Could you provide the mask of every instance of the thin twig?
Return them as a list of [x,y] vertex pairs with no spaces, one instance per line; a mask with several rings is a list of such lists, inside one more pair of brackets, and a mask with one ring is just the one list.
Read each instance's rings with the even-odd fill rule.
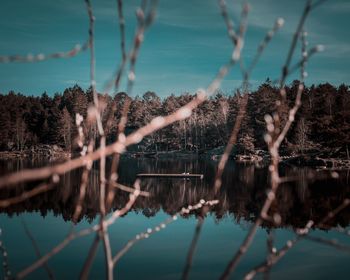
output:
[[[35,239],[31,233],[30,230],[27,225],[24,219],[21,216],[21,221],[24,228],[26,234],[30,240],[33,246],[35,252],[38,258],[39,258],[42,256],[38,245]],[[47,262],[45,262],[44,267],[47,272],[50,279],[55,279],[54,275]]]
[[6,248],[2,239],[2,235],[3,233],[1,227],[0,229],[0,251],[2,255],[2,265],[3,269],[2,270],[4,278],[4,280],[8,280],[12,279],[12,273],[9,266],[8,253]]
[[[68,245],[72,241],[80,237],[82,237],[98,231],[100,230],[100,223],[77,232],[70,232],[66,238],[57,245],[50,251],[25,269],[19,272],[16,277],[19,278],[23,278],[34,271],[40,267],[52,257],[58,253]],[[134,186],[135,184],[135,192],[130,195],[130,199],[123,208],[114,212],[110,218],[104,221],[104,222],[107,227],[113,224],[115,221],[117,219],[129,211],[132,206],[136,200],[139,193],[138,189],[140,184],[140,180],[136,180]]]
[[87,42],[82,45],[78,44],[77,44],[71,49],[67,51],[63,52],[58,52],[50,54],[46,54],[40,53],[36,55],[31,54],[23,55],[25,56],[20,55],[0,56],[0,63],[4,63],[19,62],[23,63],[38,62],[51,59],[58,58],[70,58],[75,56],[85,51],[89,48],[89,43]]
[[[266,261],[255,267],[250,272],[245,275],[245,280],[250,280],[254,278],[258,272],[264,272],[271,267],[277,263],[280,259],[284,257],[289,250],[294,247],[296,243],[297,243],[304,238],[308,237],[311,229],[314,225],[314,221],[311,220],[307,222],[304,228],[296,230],[297,237],[291,240],[288,240],[285,245]],[[350,205],[350,199],[346,198],[339,206],[328,213],[314,228],[321,227],[341,211]],[[327,245],[338,246],[342,247],[342,249],[346,250],[349,248],[342,245],[343,244],[334,243],[334,241],[325,240],[321,239],[321,243],[326,243]],[[317,239],[313,238],[313,242],[314,241],[320,242],[320,239],[316,238]]]
[[183,280],[187,280],[188,279],[191,267],[192,267],[193,259],[197,245],[201,232],[204,220],[202,217],[198,217],[194,235],[191,243],[189,251],[187,255],[186,262],[182,275],[181,279]]
[[8,198],[3,200],[0,200],[0,208],[6,208],[14,204],[16,204],[24,201],[30,198],[35,196],[53,189],[55,187],[55,183],[41,183],[30,191],[26,191],[15,197]]
[[127,251],[134,245],[139,241],[148,238],[153,234],[160,231],[160,230],[165,229],[167,225],[177,220],[179,215],[189,214],[192,211],[200,209],[204,206],[212,206],[218,204],[219,202],[218,200],[214,200],[206,201],[202,199],[197,203],[198,204],[190,205],[186,208],[182,208],[181,211],[172,216],[161,223],[157,226],[153,228],[149,228],[144,232],[142,232],[136,235],[133,239],[129,240],[125,246],[120,250],[118,252],[113,258],[113,263],[116,264]]
[[92,244],[91,245],[88,255],[85,262],[84,263],[79,279],[84,280],[88,279],[89,272],[91,267],[93,263],[94,258],[95,258],[98,247],[100,240],[100,236],[98,235],[96,235]]
[[[267,123],[268,135],[265,137],[272,159],[269,169],[271,176],[271,190],[268,191],[267,196],[262,208],[259,216],[251,228],[237,251],[226,267],[220,279],[228,279],[230,275],[235,269],[243,255],[247,252],[255,236],[258,227],[262,224],[263,220],[268,218],[268,212],[273,201],[274,201],[279,184],[279,174],[278,170],[279,160],[279,155],[278,150],[290,127],[295,118],[295,115],[301,104],[301,97],[304,87],[303,82],[304,76],[302,72],[301,78],[301,82],[299,85],[297,95],[294,106],[289,112],[288,120],[279,134],[275,132],[275,127],[272,122],[272,118],[269,116],[264,117]],[[281,76],[280,89],[281,95],[283,98],[284,88],[284,82],[288,71],[287,70],[295,50],[296,42],[302,30],[306,18],[310,11],[311,1],[308,1],[305,7],[292,41],[285,65],[284,65]],[[279,121],[279,110],[275,119],[277,124]],[[278,221],[278,215],[275,215],[273,220]],[[304,63],[306,63],[308,56],[304,57]]]

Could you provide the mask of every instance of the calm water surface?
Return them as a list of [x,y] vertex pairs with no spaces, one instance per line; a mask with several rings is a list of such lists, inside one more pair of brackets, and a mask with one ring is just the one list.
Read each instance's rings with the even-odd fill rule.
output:
[[[255,220],[264,201],[269,182],[267,169],[251,165],[239,165],[229,161],[223,177],[223,187],[217,197],[221,204],[213,207],[206,217],[190,275],[190,279],[217,279],[220,275],[247,233],[250,226]],[[157,225],[185,206],[196,203],[202,198],[208,200],[215,198],[212,188],[217,162],[207,159],[122,159],[120,170],[120,182],[131,186],[138,173],[204,173],[204,179],[146,179],[142,181],[142,189],[151,193],[149,198],[140,197],[130,212],[109,228],[110,237],[114,254],[138,233]],[[272,206],[272,211],[280,213],[282,221],[278,227],[267,222],[259,229],[251,248],[239,264],[232,279],[240,279],[253,267],[265,260],[267,249],[267,234],[273,230],[275,236],[275,247],[280,248],[286,241],[294,236],[293,229],[305,226],[308,220],[320,221],[330,210],[336,208],[345,198],[350,197],[349,172],[340,172],[337,179],[331,178],[330,173],[304,168],[283,167],[280,172],[297,180],[280,185],[276,201]],[[10,268],[15,273],[25,268],[37,259],[30,236],[25,232],[25,224],[42,252],[46,253],[63,239],[71,229],[75,202],[78,198],[81,170],[62,176],[59,186],[48,192],[32,198],[26,201],[0,210],[0,226],[2,230],[2,240],[7,249]],[[165,229],[138,243],[121,259],[115,270],[115,278],[124,279],[180,279],[188,250],[200,211],[180,218]],[[348,279],[350,274],[350,253],[323,244],[302,240],[272,269],[271,279],[328,279],[332,277],[339,279]],[[78,277],[94,235],[72,241],[65,249],[50,260],[49,265],[57,279],[74,279]],[[90,184],[84,203],[81,217],[74,225],[76,230],[85,228],[97,223],[99,204],[98,171],[94,169],[90,175]],[[337,232],[336,227],[349,229],[350,209],[341,212],[324,227],[312,230],[312,235],[332,239],[350,246],[350,236]],[[28,167],[44,165],[42,161],[0,161],[0,174]],[[104,279],[104,255],[101,247],[91,271],[90,279]],[[1,199],[18,195],[23,191],[37,185],[32,184],[0,191]],[[121,208],[128,199],[128,194],[117,190],[112,209]],[[40,268],[26,279],[48,279],[46,271]]]

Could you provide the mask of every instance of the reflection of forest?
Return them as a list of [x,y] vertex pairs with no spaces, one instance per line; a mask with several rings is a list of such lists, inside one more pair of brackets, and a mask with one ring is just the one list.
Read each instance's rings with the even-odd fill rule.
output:
[[[253,221],[259,213],[266,196],[266,191],[269,185],[268,173],[266,169],[257,168],[252,165],[246,166],[229,163],[223,177],[223,186],[219,194],[215,198],[212,188],[215,172],[215,162],[211,161],[187,160],[154,160],[129,159],[122,161],[120,170],[121,182],[130,186],[139,172],[178,173],[187,172],[204,174],[204,180],[196,179],[187,180],[181,179],[147,179],[142,182],[142,189],[150,193],[150,197],[139,197],[131,211],[140,212],[149,218],[161,210],[172,215],[184,206],[196,203],[202,198],[208,200],[217,198],[221,202],[210,210],[218,221],[226,216],[231,216],[238,222],[243,221]],[[298,180],[280,185],[276,199],[271,208],[272,213],[278,212],[282,218],[282,227],[302,227],[311,219],[317,222],[326,216],[328,212],[340,205],[344,199],[350,197],[350,189],[347,173],[342,173],[338,179],[333,179],[324,173],[320,174],[310,169],[286,168],[280,172]],[[71,220],[79,192],[81,169],[63,176],[58,187],[48,192],[1,210],[9,215],[38,211],[44,216],[51,211],[56,215],[62,215],[65,220]],[[90,175],[90,184],[87,190],[81,218],[86,218],[91,221],[97,216],[99,208],[99,193],[98,188],[99,174],[93,170]],[[343,210],[330,222],[330,226],[348,226],[350,219],[350,210]],[[0,192],[1,199],[15,196],[36,185],[32,183],[29,187],[20,186],[14,189],[5,189]],[[128,200],[128,194],[117,189],[112,209],[122,208]],[[274,226],[268,223],[264,223],[266,227]]]

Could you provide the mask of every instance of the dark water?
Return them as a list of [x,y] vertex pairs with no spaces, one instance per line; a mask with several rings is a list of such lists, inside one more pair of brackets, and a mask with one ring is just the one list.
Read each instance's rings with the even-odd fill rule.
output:
[[[266,197],[266,191],[269,185],[268,172],[266,168],[259,168],[253,165],[238,165],[230,161],[223,176],[223,186],[219,194],[215,196],[212,189],[217,162],[203,159],[123,159],[120,168],[120,182],[126,185],[132,185],[138,173],[204,173],[204,179],[146,179],[141,182],[142,189],[150,193],[151,197],[140,197],[130,212],[109,228],[110,237],[114,254],[137,234],[157,225],[180,210],[184,206],[197,203],[201,199],[220,199],[220,204],[211,208],[206,217],[190,275],[190,279],[217,279],[239,246],[251,225],[255,220]],[[266,259],[268,232],[275,233],[275,247],[280,248],[288,240],[294,237],[293,229],[304,227],[308,220],[320,221],[333,209],[340,205],[344,199],[350,197],[349,172],[339,172],[339,178],[332,178],[329,172],[323,172],[305,168],[282,167],[281,173],[293,179],[291,182],[282,184],[278,191],[276,200],[271,209],[271,214],[278,213],[281,217],[281,224],[277,226],[266,221],[259,229],[251,248],[239,264],[232,279],[241,279],[252,268]],[[31,240],[25,230],[23,222],[26,224],[42,253],[48,252],[66,236],[72,225],[72,218],[79,193],[81,171],[77,170],[62,177],[59,186],[50,191],[27,200],[0,210],[0,226],[2,230],[2,240],[7,249],[10,268],[16,274],[37,259]],[[115,278],[124,279],[179,279],[185,264],[186,257],[200,211],[183,216],[165,229],[138,243],[121,259],[115,270]],[[271,270],[271,279],[328,279],[335,276],[339,279],[348,279],[350,272],[350,253],[327,245],[303,239]],[[78,277],[93,238],[93,234],[74,241],[48,262],[57,279],[74,279]],[[99,209],[98,172],[94,168],[90,175],[90,182],[79,221],[74,226],[78,229],[82,229],[96,223]],[[350,247],[350,237],[335,229],[349,229],[350,209],[344,209],[321,228],[314,228],[310,235],[335,240]],[[44,165],[46,162],[10,161],[0,161],[0,169],[2,174],[27,167]],[[104,255],[101,247],[91,271],[91,279],[104,279]],[[13,189],[0,190],[1,199],[15,196],[37,185],[35,183]],[[112,210],[121,208],[128,201],[128,194],[118,190],[112,205]],[[46,271],[41,268],[28,277],[28,279],[48,278]]]

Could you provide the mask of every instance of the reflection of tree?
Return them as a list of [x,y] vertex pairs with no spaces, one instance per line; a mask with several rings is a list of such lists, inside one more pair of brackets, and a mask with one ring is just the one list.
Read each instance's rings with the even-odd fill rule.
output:
[[[160,210],[171,215],[177,212],[184,206],[196,203],[203,198],[207,200],[215,198],[212,188],[215,169],[215,165],[211,162],[192,160],[175,161],[171,160],[151,160],[128,160],[122,162],[121,171],[124,184],[131,184],[135,178],[137,172],[155,172],[164,173],[175,172],[180,173],[184,171],[194,173],[202,169],[205,176],[205,180],[151,179],[143,180],[142,189],[150,193],[150,197],[140,197],[131,210],[151,218]],[[281,185],[277,195],[277,199],[271,207],[271,214],[278,212],[282,221],[281,226],[302,227],[310,220],[318,221],[350,195],[350,188],[343,178],[320,181],[312,179],[313,171],[306,169],[287,169],[283,171],[289,177],[297,177],[299,181]],[[231,161],[223,177],[223,188],[217,197],[222,202],[211,209],[211,214],[215,216],[218,221],[227,216],[231,216],[238,222],[250,222],[255,220],[266,197],[266,190],[269,185],[268,174],[267,170],[258,169],[253,166],[234,165]],[[9,215],[37,211],[44,216],[49,212],[60,215],[66,220],[71,220],[79,193],[79,181],[81,177],[81,171],[75,171],[62,177],[60,186],[51,191],[1,210]],[[99,212],[99,174],[93,170],[90,175],[88,187],[80,219],[86,218],[91,222]],[[121,209],[129,199],[128,194],[118,190],[111,209]],[[19,195],[24,191],[36,185],[25,186],[19,186],[15,189],[1,191],[0,195],[2,199]],[[338,225],[347,226],[350,220],[350,211],[343,211],[331,222],[332,226]],[[273,226],[266,222],[263,226],[270,227]],[[200,216],[201,211],[193,213]]]

